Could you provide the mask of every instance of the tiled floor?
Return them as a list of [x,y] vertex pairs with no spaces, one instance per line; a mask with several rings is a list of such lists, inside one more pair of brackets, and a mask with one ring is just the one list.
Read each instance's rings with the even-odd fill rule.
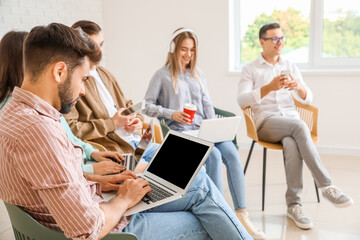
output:
[[[339,156],[329,155],[321,155],[322,159],[334,181],[343,191],[352,196],[355,202],[353,206],[343,209],[339,209],[334,207],[321,196],[320,203],[317,203],[312,177],[306,167],[304,169],[304,176],[303,205],[307,215],[314,221],[314,227],[310,230],[302,230],[296,227],[294,223],[286,218],[286,208],[284,195],[286,188],[284,170],[281,151],[268,151],[268,157],[266,187],[266,198],[265,211],[261,212],[261,192],[262,170],[262,151],[255,150],[253,154],[252,159],[245,177],[246,184],[247,204],[250,215],[255,225],[266,232],[268,239],[277,240],[360,240],[360,189],[359,185],[360,181],[360,157]],[[0,240],[14,240],[10,222],[5,208],[2,202],[0,204]],[[226,186],[225,197],[231,205],[232,204],[230,194]],[[245,162],[247,154],[247,151],[240,150],[241,159]]]

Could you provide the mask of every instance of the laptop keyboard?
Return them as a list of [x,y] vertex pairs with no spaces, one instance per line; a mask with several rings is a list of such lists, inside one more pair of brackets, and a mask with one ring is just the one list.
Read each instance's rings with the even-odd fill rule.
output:
[[150,200],[152,202],[156,202],[171,196],[173,196],[173,194],[159,187],[151,182],[149,182],[149,186],[151,187],[151,192],[143,197],[142,201],[148,204],[150,204]]

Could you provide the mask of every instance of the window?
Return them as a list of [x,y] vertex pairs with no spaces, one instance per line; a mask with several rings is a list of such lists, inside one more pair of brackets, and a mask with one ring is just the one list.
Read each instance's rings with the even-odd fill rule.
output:
[[276,1],[260,0],[229,0],[229,63],[230,71],[240,71],[242,66],[256,59],[259,55],[261,51],[258,36],[259,29],[266,23],[275,22],[280,23],[282,30],[287,39],[282,52],[283,57],[295,63],[302,69],[326,70],[331,69],[335,66],[340,69],[354,69],[360,67],[360,8],[353,6],[357,4],[352,0],[304,0],[300,1],[296,0],[280,0]]

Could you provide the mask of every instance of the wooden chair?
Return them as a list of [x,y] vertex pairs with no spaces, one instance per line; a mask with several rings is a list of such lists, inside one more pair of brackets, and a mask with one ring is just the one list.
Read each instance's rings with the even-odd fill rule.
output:
[[[161,143],[163,138],[162,137],[161,131],[159,126],[156,124],[154,124],[154,130],[155,134],[154,135],[153,142],[161,144],[159,143]],[[143,135],[143,133],[146,129],[148,127],[149,123],[143,123],[142,133]]]
[[[18,206],[7,203],[4,202],[10,219],[15,237],[16,240],[67,240],[63,232],[57,231],[46,227],[40,224],[27,213]],[[137,238],[134,234],[130,233],[111,233],[104,237],[103,240],[137,240]]]
[[[262,211],[264,211],[265,193],[266,171],[266,167],[267,149],[283,150],[283,145],[280,143],[272,143],[261,141],[258,138],[257,131],[253,119],[253,113],[251,107],[242,108],[246,124],[247,130],[247,135],[253,140],[249,152],[245,166],[244,171],[244,175],[245,175],[252,153],[255,143],[257,143],[263,147],[263,165],[262,188]],[[317,123],[318,125],[318,110],[315,106],[302,104],[294,98],[294,103],[295,101],[296,108],[300,115],[300,118],[306,123],[310,130],[312,139],[315,144],[319,142]],[[317,201],[320,202],[318,190],[315,181],[314,181],[317,198]]]
[[96,148],[100,151],[107,151],[107,149],[102,145],[98,143],[86,140],[83,142],[91,144],[92,146]]

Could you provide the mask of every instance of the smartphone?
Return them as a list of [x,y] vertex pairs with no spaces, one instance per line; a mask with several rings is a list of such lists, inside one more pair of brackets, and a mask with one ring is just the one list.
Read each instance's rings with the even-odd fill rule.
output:
[[133,114],[139,112],[145,108],[145,102],[143,99],[142,101],[136,104],[135,104],[124,110],[121,114],[125,116]]
[[280,75],[286,75],[289,79],[289,71],[287,70],[281,70]]

